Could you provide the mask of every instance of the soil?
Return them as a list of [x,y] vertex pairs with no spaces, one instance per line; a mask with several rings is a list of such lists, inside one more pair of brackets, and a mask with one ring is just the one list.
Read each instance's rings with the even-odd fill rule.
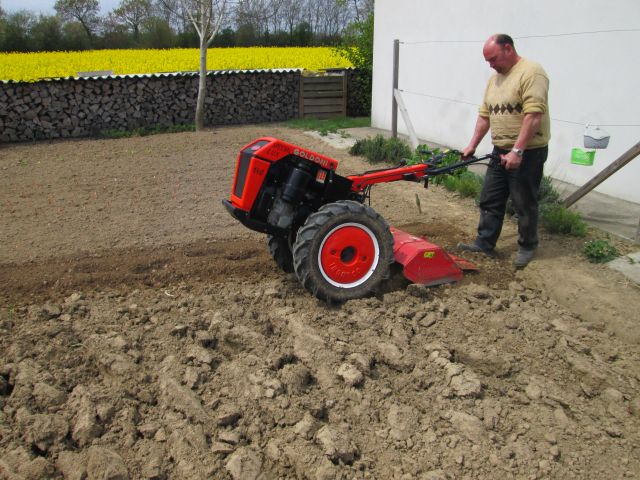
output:
[[[353,479],[636,478],[640,475],[640,365],[639,288],[619,273],[587,262],[580,253],[583,240],[542,234],[537,259],[524,270],[515,271],[510,263],[517,246],[514,222],[506,222],[495,259],[464,254],[481,268],[455,284],[429,288],[408,283],[397,271],[376,296],[329,307],[308,294],[293,275],[280,272],[267,251],[264,235],[249,231],[228,215],[220,201],[229,195],[237,150],[258,136],[274,136],[336,158],[343,174],[365,171],[371,166],[313,136],[273,124],[124,139],[47,142],[0,146],[0,479],[257,478]],[[472,240],[478,216],[474,203],[436,186],[394,183],[374,187],[371,205],[390,223],[453,250],[458,241]],[[624,253],[632,246],[618,243]]]

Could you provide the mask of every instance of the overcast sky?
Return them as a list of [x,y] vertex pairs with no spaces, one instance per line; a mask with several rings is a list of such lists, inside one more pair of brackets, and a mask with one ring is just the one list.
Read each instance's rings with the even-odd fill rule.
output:
[[[12,13],[24,9],[28,10],[37,14],[40,13],[48,15],[55,14],[54,5],[56,0],[0,0],[0,5],[5,12]],[[99,0],[101,16],[105,14],[117,7],[121,0]]]

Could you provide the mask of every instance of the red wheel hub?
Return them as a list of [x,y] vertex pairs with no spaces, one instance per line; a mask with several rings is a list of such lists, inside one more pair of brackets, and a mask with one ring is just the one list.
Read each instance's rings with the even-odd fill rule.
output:
[[335,228],[326,236],[320,248],[319,257],[321,272],[329,282],[337,286],[346,287],[358,285],[364,282],[370,276],[378,261],[379,255],[379,250],[376,238],[370,230],[362,225],[352,224],[346,224]]

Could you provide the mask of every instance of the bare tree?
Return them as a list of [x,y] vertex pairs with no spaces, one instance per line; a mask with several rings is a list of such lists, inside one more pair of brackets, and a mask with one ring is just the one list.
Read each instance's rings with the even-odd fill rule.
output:
[[54,6],[57,13],[66,21],[71,21],[75,20],[79,22],[89,37],[90,42],[93,42],[95,30],[98,28],[100,22],[99,11],[99,5],[98,0],[57,0]]
[[118,8],[114,9],[113,13],[118,20],[130,27],[133,31],[134,41],[139,42],[140,26],[151,17],[152,7],[150,0],[122,0]]
[[373,13],[374,9],[374,0],[351,0],[351,5],[353,10],[354,18],[354,22],[361,22],[365,20],[369,15]]
[[295,28],[302,20],[302,14],[303,6],[301,1],[297,0],[284,0],[281,9],[282,15],[278,17],[284,24],[287,32],[291,36]]
[[[207,53],[208,47],[218,31],[226,12],[227,0],[177,0],[175,7],[169,3],[162,0],[165,8],[172,9],[178,17],[188,20],[194,26],[199,38],[200,59],[199,76],[199,83],[195,117],[195,123],[196,131],[201,131],[204,127],[204,107],[206,95]],[[176,6],[179,10],[175,10]]]
[[307,0],[304,11],[304,16],[307,22],[311,25],[313,33],[317,35],[333,36],[342,32],[348,22],[348,6],[345,0]]
[[284,0],[238,0],[235,11],[236,25],[247,25],[251,26],[257,35],[261,35],[268,31],[268,27],[269,23],[276,19]]

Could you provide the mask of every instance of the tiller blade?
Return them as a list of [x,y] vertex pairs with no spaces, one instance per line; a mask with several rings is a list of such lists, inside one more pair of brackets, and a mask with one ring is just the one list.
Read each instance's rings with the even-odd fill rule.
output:
[[423,238],[417,237],[398,229],[391,227],[390,230],[394,239],[394,253],[395,261],[403,265],[403,273],[406,278],[415,283],[431,286],[458,281],[462,279],[464,270],[478,270],[477,266],[466,260],[450,254],[437,245],[430,242]]

